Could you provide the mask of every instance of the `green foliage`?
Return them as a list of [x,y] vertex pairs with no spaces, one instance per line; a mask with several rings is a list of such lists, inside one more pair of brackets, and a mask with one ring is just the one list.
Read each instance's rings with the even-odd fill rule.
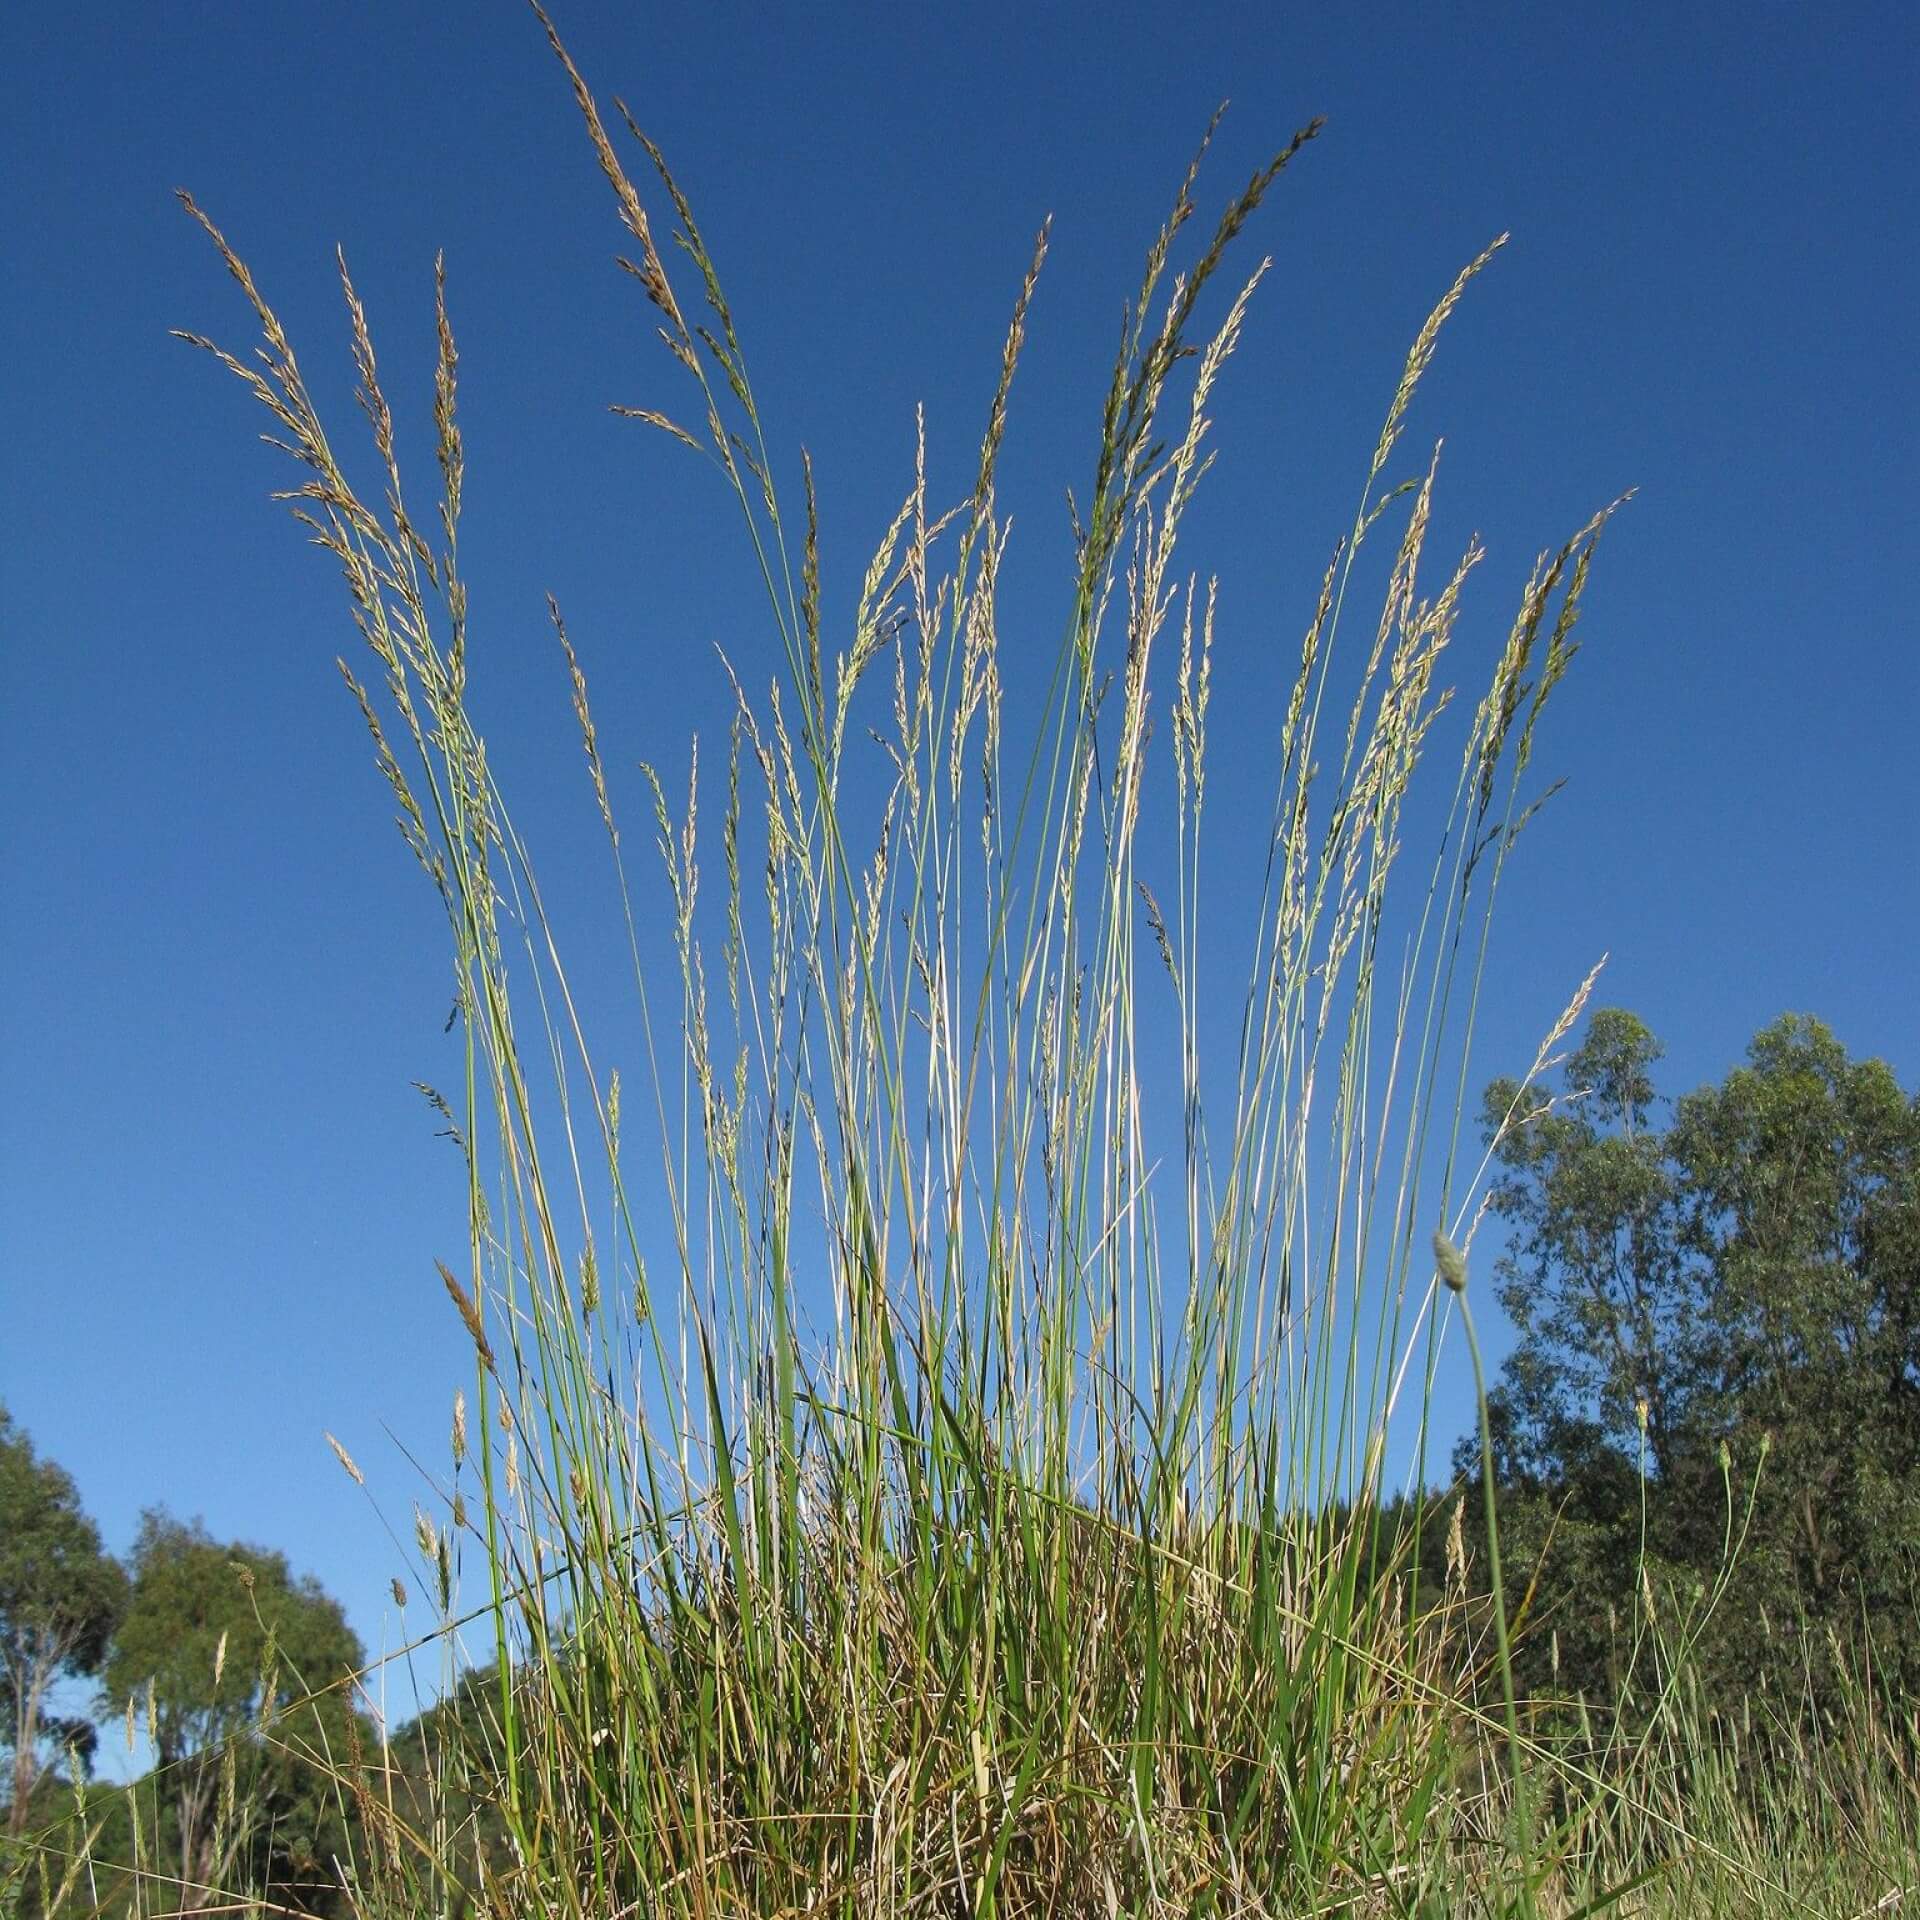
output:
[[130,1559],[131,1594],[105,1669],[104,1710],[144,1723],[156,1764],[141,1789],[150,1797],[155,1826],[181,1887],[211,1890],[249,1883],[305,1905],[323,1904],[334,1878],[333,1859],[345,1851],[334,1779],[361,1738],[347,1684],[363,1663],[362,1649],[336,1602],[310,1577],[295,1578],[284,1555],[253,1546],[216,1542],[199,1522],[184,1523],[157,1509],[146,1514]]
[[351,1889],[355,1912],[406,1915],[483,1902],[487,1880],[511,1868],[512,1845],[501,1766],[500,1691],[503,1683],[525,1697],[529,1676],[506,1674],[493,1664],[463,1671],[441,1699],[394,1732],[376,1751],[369,1748],[342,1778],[354,1814]]
[[[1711,1366],[1700,1396],[1689,1458],[1675,1471],[1673,1549],[1697,1565],[1706,1544],[1688,1524],[1687,1490],[1711,1483],[1717,1449],[1724,1443],[1740,1473],[1760,1480],[1743,1575],[1729,1610],[1728,1674],[1754,1671],[1753,1648],[1783,1694],[1800,1678],[1779,1656],[1780,1626],[1803,1618],[1832,1629],[1870,1657],[1894,1696],[1920,1697],[1920,1096],[1906,1096],[1884,1062],[1852,1060],[1819,1021],[1789,1016],[1755,1037],[1746,1066],[1676,1104],[1672,1150],[1687,1179],[1691,1230],[1712,1264]],[[1823,1698],[1830,1664],[1822,1657],[1810,1678]]]
[[[1756,1037],[1741,1068],[1678,1101],[1663,1123],[1651,1076],[1660,1048],[1632,1014],[1598,1011],[1555,1096],[1492,1085],[1483,1112],[1502,1171],[1494,1201],[1513,1229],[1500,1292],[1521,1336],[1488,1411],[1509,1525],[1538,1551],[1553,1533],[1558,1563],[1547,1572],[1585,1688],[1615,1695],[1620,1621],[1636,1618],[1644,1587],[1675,1594],[1709,1698],[1725,1709],[1756,1700],[1780,1723],[1832,1702],[1855,1666],[1898,1699],[1920,1683],[1920,1108],[1881,1061],[1854,1061],[1819,1021],[1789,1015]],[[1595,1623],[1614,1618],[1603,1661]]]
[[93,1750],[93,1729],[87,1719],[49,1714],[48,1694],[55,1683],[97,1673],[125,1599],[126,1579],[119,1565],[103,1551],[97,1527],[83,1511],[72,1478],[54,1462],[36,1458],[31,1442],[0,1405],[0,1745],[11,1751],[7,1827],[16,1834],[26,1826],[45,1747],[60,1756],[70,1749],[85,1757]]
[[1495,1270],[1499,1299],[1520,1336],[1499,1388],[1495,1425],[1503,1450],[1501,1481],[1518,1484],[1577,1458],[1597,1461],[1608,1447],[1635,1458],[1643,1431],[1654,1471],[1661,1470],[1684,1422],[1701,1360],[1705,1271],[1688,1234],[1677,1173],[1652,1118],[1658,1042],[1633,1015],[1605,1008],[1592,1015],[1584,1042],[1566,1061],[1564,1094],[1495,1081],[1483,1097],[1483,1121],[1503,1173],[1491,1193],[1495,1209],[1515,1231]]

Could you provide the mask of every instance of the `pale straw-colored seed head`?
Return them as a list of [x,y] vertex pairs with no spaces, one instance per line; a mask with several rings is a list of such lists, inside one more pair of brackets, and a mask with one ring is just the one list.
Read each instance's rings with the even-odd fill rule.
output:
[[364,1487],[366,1483],[363,1474],[342,1444],[331,1432],[323,1430],[324,1437],[342,1466],[356,1483]]

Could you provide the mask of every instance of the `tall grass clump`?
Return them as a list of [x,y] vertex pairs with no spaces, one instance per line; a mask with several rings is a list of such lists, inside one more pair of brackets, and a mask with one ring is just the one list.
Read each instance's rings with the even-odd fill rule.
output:
[[[311,401],[287,334],[233,247],[189,198],[262,329],[256,360],[212,350],[265,408],[303,476],[282,496],[341,570],[372,671],[342,663],[411,847],[445,907],[458,986],[463,1075],[441,1100],[468,1170],[464,1243],[439,1272],[475,1354],[438,1505],[418,1515],[422,1571],[451,1631],[477,1567],[498,1658],[424,1808],[364,1790],[366,1851],[344,1868],[362,1911],[703,1915],[1440,1913],[1531,1910],[1564,1832],[1531,1786],[1501,1619],[1475,1633],[1461,1591],[1416,1611],[1376,1535],[1393,1433],[1424,1458],[1424,1415],[1476,1216],[1460,1112],[1491,907],[1521,826],[1538,723],[1568,667],[1603,511],[1533,567],[1477,699],[1453,710],[1442,676],[1480,546],[1429,572],[1437,455],[1400,472],[1408,410],[1452,310],[1494,249],[1467,266],[1412,342],[1346,532],[1312,593],[1285,709],[1273,717],[1273,814],[1228,873],[1204,862],[1218,598],[1178,564],[1185,517],[1212,459],[1213,410],[1267,265],[1236,266],[1244,230],[1319,129],[1308,125],[1197,231],[1196,158],[1145,257],[1077,504],[1050,673],[1016,698],[1003,679],[999,462],[1046,231],[1018,289],[970,493],[931,500],[925,451],[847,609],[826,604],[812,472],[770,449],[719,270],[663,156],[625,111],[610,125],[549,24],[680,397],[635,413],[718,473],[763,584],[773,662],[727,661],[725,745],[679,794],[645,774],[660,875],[640,879],[582,656],[552,607],[632,965],[643,1057],[615,1063],[595,1043],[475,717],[459,530],[465,474],[453,329],[439,276],[435,509],[410,505],[366,313],[342,262],[354,361],[381,479],[353,482]],[[1236,956],[1208,934],[1223,896],[1252,941]],[[648,970],[658,900],[677,964]],[[1431,863],[1390,888],[1410,835]],[[1408,805],[1433,756],[1432,807]]]

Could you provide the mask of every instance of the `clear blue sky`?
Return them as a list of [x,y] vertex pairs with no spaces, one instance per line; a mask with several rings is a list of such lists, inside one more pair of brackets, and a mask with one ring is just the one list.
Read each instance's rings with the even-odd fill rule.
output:
[[[1056,633],[1067,483],[1084,490],[1121,298],[1208,112],[1233,100],[1201,198],[1209,209],[1311,113],[1331,122],[1264,214],[1253,243],[1277,259],[1220,406],[1223,463],[1195,523],[1193,562],[1223,575],[1221,776],[1229,796],[1265,794],[1271,705],[1412,332],[1459,266],[1503,228],[1515,239],[1457,316],[1412,426],[1407,455],[1446,434],[1436,553],[1480,528],[1490,547],[1455,663],[1483,672],[1533,555],[1630,485],[1640,494],[1603,545],[1580,657],[1541,752],[1571,782],[1512,869],[1479,1073],[1514,1067],[1602,949],[1615,956],[1602,992],[1667,1038],[1673,1088],[1721,1075],[1765,1021],[1804,1009],[1920,1081],[1917,565],[1920,30],[1911,7],[1234,6],[855,8],[560,4],[560,25],[602,96],[622,92],[677,165],[723,267],[777,449],[812,448],[826,505],[830,596],[845,598],[908,473],[913,404],[928,405],[938,493],[962,488],[1031,233],[1050,211],[1055,235],[1015,404],[1004,491],[1036,634]],[[372,1652],[393,1641],[390,1544],[319,1438],[330,1427],[359,1455],[402,1533],[414,1477],[381,1426],[436,1464],[467,1355],[431,1266],[463,1237],[455,1164],[409,1082],[447,1073],[449,980],[437,907],[402,849],[332,658],[356,644],[330,571],[263,495],[286,480],[241,393],[166,333],[182,325],[246,346],[248,316],[170,190],[190,186],[252,262],[343,440],[350,393],[330,249],[347,246],[407,425],[425,433],[433,250],[444,245],[463,360],[478,705],[503,777],[565,908],[598,895],[597,846],[541,595],[555,590],[590,664],[610,756],[679,762],[690,729],[725,725],[712,642],[771,664],[725,500],[693,459],[605,410],[674,397],[559,72],[517,5],[99,5],[7,9],[1,40],[0,643],[4,645],[0,1394],[123,1549],[151,1501],[286,1551],[340,1594]]]

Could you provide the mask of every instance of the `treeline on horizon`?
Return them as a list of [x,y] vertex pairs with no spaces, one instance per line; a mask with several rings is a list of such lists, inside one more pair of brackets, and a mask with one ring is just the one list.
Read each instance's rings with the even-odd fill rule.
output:
[[[1551,1086],[1497,1081],[1485,1089],[1481,1125],[1495,1157],[1487,1204],[1506,1230],[1492,1283],[1519,1337],[1444,1488],[1390,1502],[1373,1517],[1365,1577],[1402,1586],[1414,1618],[1428,1595],[1460,1592],[1492,1619],[1485,1466],[1489,1461],[1514,1679],[1531,1722],[1618,1746],[1622,1726],[1654,1732],[1683,1689],[1689,1726],[1708,1729],[1719,1758],[1763,1781],[1863,1714],[1910,1760],[1920,1753],[1920,1100],[1878,1059],[1853,1060],[1821,1021],[1790,1015],[1762,1031],[1726,1078],[1672,1101],[1658,1092],[1659,1041],[1633,1013],[1599,1009]],[[105,1553],[72,1479],[0,1408],[0,1739],[7,1755],[0,1883],[7,1913],[61,1909],[79,1863],[123,1862],[127,1878],[87,1896],[102,1911],[133,1904],[133,1886],[251,1886],[288,1910],[346,1912],[340,1862],[366,1860],[374,1815],[396,1833],[438,1827],[437,1858],[501,1844],[497,1670],[467,1672],[442,1703],[382,1738],[355,1683],[366,1657],[338,1602],[279,1551],[220,1540],[155,1508],[123,1565]],[[451,1529],[416,1509],[417,1540],[444,1619],[453,1600]],[[144,1736],[155,1765],[125,1788],[89,1779],[101,1744]],[[540,1675],[510,1689],[536,1714]],[[90,1711],[54,1711],[91,1687]]]

